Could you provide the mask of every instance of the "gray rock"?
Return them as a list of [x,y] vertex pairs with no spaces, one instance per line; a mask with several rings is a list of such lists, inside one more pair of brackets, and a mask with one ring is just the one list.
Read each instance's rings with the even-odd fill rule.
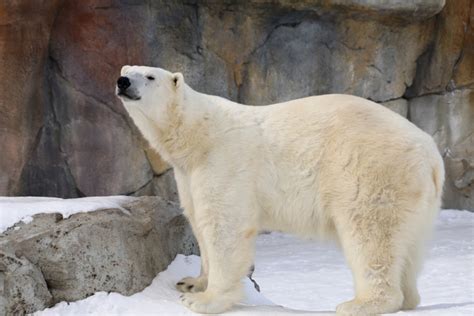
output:
[[40,270],[26,259],[17,257],[13,254],[9,254],[2,251],[0,254],[0,315],[22,315],[44,309],[50,305],[52,301],[52,296],[48,290],[47,285]]
[[382,102],[381,104],[393,111],[401,115],[406,118],[408,114],[408,101],[405,99],[401,98],[399,99],[393,100],[385,102]]
[[162,197],[165,199],[179,203],[179,198],[173,170],[171,169],[161,175],[153,177],[153,191],[155,195]]
[[447,175],[445,184],[444,207],[450,208],[474,210],[474,123],[474,89],[464,89],[442,94],[433,94],[412,99],[409,103],[409,116],[414,123],[433,136],[444,158]]
[[427,44],[432,24],[409,24],[395,28],[370,20],[306,18],[293,14],[291,19],[287,16],[274,24],[264,43],[255,50],[250,57],[244,72],[240,93],[241,101],[250,104],[268,104],[313,95],[332,93],[343,93],[356,95],[380,102],[403,97],[407,86],[411,86],[416,70],[416,62]]
[[[176,204],[157,197],[141,197],[124,206],[124,210],[116,209],[101,210],[85,213],[77,213],[66,219],[59,214],[38,214],[30,224],[20,224],[0,235],[0,249],[25,259],[41,270],[52,297],[52,303],[82,299],[98,291],[118,292],[127,296],[142,290],[149,285],[155,276],[166,268],[178,253],[191,254],[198,254],[198,247],[191,230]],[[6,296],[7,304],[10,304],[10,296]]]
[[80,193],[75,186],[75,181],[66,162],[66,157],[60,146],[59,142],[60,128],[57,123],[53,123],[53,121],[49,121],[40,131],[38,144],[33,152],[30,160],[26,163],[21,176],[22,189],[22,193],[27,196],[57,196],[65,198],[79,197]]
[[170,169],[165,172],[159,175],[155,175],[145,186],[135,192],[132,196],[158,196],[170,201],[177,203],[179,203],[179,198],[176,183],[174,177],[173,169]]
[[[60,148],[63,153],[67,165],[74,180],[74,185],[82,196],[124,194],[129,194],[135,191],[149,181],[152,177],[152,171],[141,144],[140,136],[134,133],[125,115],[115,110],[112,105],[103,104],[100,100],[90,96],[82,91],[78,84],[72,83],[61,74],[56,74],[52,77],[57,80],[53,86],[53,105],[59,124],[59,136]],[[97,177],[98,173],[104,177]]]

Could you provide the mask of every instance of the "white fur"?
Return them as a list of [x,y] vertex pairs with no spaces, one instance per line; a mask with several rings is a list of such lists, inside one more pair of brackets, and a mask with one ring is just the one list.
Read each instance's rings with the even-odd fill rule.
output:
[[[177,288],[184,292],[182,302],[195,312],[218,313],[229,309],[241,296],[240,281],[248,272],[254,260],[255,238],[260,230],[277,230],[307,237],[335,238],[340,244],[353,274],[356,295],[353,300],[339,305],[336,312],[341,315],[370,315],[414,308],[420,303],[415,281],[421,262],[423,243],[428,236],[440,207],[444,175],[443,162],[431,137],[402,117],[371,101],[350,95],[326,95],[305,98],[267,106],[245,106],[225,99],[196,92],[186,85],[181,74],[173,74],[158,68],[129,66],[122,68],[122,75],[132,78],[132,85],[141,97],[137,102],[122,98],[131,117],[150,143],[174,168],[181,204],[198,240],[202,258],[202,269],[200,277],[183,279]],[[150,82],[144,79],[150,73],[156,79]]]

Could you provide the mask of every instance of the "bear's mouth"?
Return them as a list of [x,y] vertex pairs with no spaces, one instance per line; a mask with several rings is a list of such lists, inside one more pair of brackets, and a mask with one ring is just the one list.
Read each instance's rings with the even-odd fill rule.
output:
[[117,94],[117,95],[126,99],[132,100],[137,101],[135,100],[139,100],[142,98],[138,96],[132,96],[126,93],[125,91],[119,90]]

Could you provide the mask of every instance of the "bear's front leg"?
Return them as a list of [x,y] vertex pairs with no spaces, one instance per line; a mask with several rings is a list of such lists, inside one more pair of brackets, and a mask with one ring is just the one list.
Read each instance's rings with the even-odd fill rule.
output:
[[186,277],[182,279],[178,282],[176,283],[176,287],[179,291],[183,293],[192,292],[200,292],[204,291],[207,287],[207,275],[202,275],[202,274],[196,278],[192,277]]
[[192,292],[200,292],[204,291],[207,287],[208,277],[208,264],[207,253],[205,245],[202,239],[202,236],[199,230],[197,229],[196,224],[194,217],[194,214],[185,214],[190,224],[194,234],[198,242],[200,252],[201,262],[201,271],[199,276],[195,278],[193,277],[186,277],[182,279],[176,283],[176,287],[179,291],[183,293]]
[[196,226],[194,206],[193,200],[189,184],[189,178],[181,171],[175,168],[174,171],[175,178],[179,194],[180,203],[184,210],[184,214],[190,224],[199,246],[201,261],[201,271],[199,277],[185,277],[176,283],[176,287],[179,291],[184,293],[189,292],[201,292],[205,290],[207,286],[208,268],[208,264],[206,250],[199,231]]
[[197,229],[201,235],[201,241],[206,249],[209,266],[207,289],[203,292],[193,293],[186,293],[181,296],[182,303],[194,312],[201,313],[220,313],[229,309],[242,298],[242,279],[249,273],[254,257],[255,241],[257,230],[250,225],[241,209],[237,210],[226,208],[225,213],[214,210],[206,209],[201,212],[196,219]]

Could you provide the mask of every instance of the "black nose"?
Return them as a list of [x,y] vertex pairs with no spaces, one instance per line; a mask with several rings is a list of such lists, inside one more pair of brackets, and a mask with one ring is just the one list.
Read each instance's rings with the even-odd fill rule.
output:
[[122,75],[117,81],[117,87],[121,90],[125,90],[131,85],[130,81],[128,77],[123,77]]

